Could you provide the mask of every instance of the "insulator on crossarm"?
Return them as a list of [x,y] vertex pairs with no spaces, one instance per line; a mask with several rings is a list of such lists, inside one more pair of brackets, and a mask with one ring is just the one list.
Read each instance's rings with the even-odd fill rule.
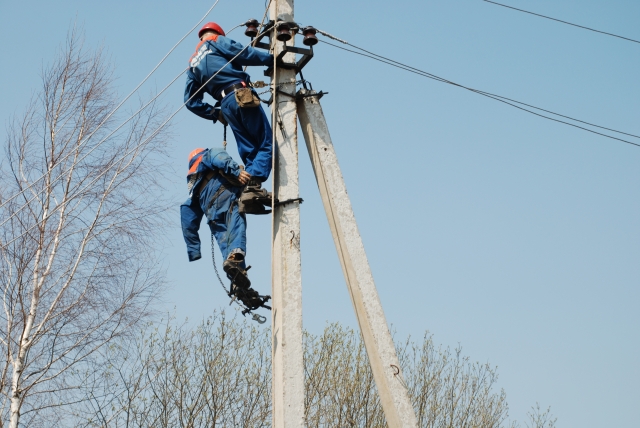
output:
[[306,27],[302,29],[302,34],[304,35],[303,44],[307,46],[313,46],[317,44],[318,43],[318,39],[316,35],[317,31],[314,27],[310,26]]
[[245,31],[245,35],[251,38],[255,38],[258,34],[258,30],[259,22],[255,19],[249,19],[245,24],[247,28]]
[[289,24],[285,22],[280,22],[282,23],[278,23],[276,27],[276,31],[277,35],[276,36],[277,40],[284,42],[291,40],[292,36],[291,34],[291,30]]

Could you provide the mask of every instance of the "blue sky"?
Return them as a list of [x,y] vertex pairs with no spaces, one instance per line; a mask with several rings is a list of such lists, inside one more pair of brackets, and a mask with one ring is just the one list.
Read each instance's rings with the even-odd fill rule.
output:
[[[498,365],[499,386],[506,390],[513,418],[522,420],[531,405],[551,406],[560,427],[624,427],[637,425],[637,404],[640,400],[640,290],[640,148],[542,119],[477,95],[320,44],[303,74],[316,88],[330,93],[321,99],[387,318],[399,337],[421,337],[426,329],[444,346],[460,345],[472,359]],[[495,6],[479,0],[296,1],[296,21],[312,25],[362,47],[460,83],[630,133],[640,134],[640,44],[612,38]],[[13,113],[20,113],[38,86],[40,69],[52,59],[75,19],[84,26],[88,44],[107,47],[115,65],[119,94],[126,95],[209,8],[212,2],[35,0],[0,2],[0,45],[2,96],[0,115],[4,124]],[[166,309],[196,321],[228,303],[214,280],[204,232],[204,260],[189,265],[179,227],[178,207],[185,197],[186,156],[196,146],[220,146],[222,130],[184,110],[174,118],[173,170],[158,172],[177,205],[164,251],[171,284],[163,300]],[[300,163],[304,305],[304,327],[317,334],[331,320],[357,327],[304,144],[300,138]],[[640,40],[640,3],[628,0],[509,0],[510,5]],[[254,216],[249,222],[249,260],[253,282],[262,292],[270,289],[270,220]],[[264,0],[221,0],[210,17],[228,29],[252,17],[262,18]],[[162,88],[183,69],[197,42],[195,34],[185,40],[142,89],[143,96]],[[182,103],[182,77],[162,99],[173,111]],[[247,41],[240,28],[230,35],[243,44]],[[251,70],[255,80],[261,77],[261,69]]]

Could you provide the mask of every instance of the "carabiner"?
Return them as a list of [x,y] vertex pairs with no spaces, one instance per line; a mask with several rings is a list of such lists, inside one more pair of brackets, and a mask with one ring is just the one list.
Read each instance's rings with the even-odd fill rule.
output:
[[253,314],[252,315],[252,319],[260,324],[264,324],[266,321],[266,317],[255,313]]

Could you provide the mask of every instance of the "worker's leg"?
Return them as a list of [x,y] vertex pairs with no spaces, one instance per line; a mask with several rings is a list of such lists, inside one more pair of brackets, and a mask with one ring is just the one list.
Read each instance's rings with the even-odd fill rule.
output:
[[233,254],[237,254],[241,255],[243,260],[246,253],[246,217],[238,213],[238,207],[235,203],[231,212],[227,212],[225,216],[221,216],[218,221],[209,223],[210,228],[215,237],[221,251],[223,258],[226,259]]
[[234,96],[227,96],[222,103],[222,112],[233,132],[238,146],[238,151],[248,173],[261,182],[266,180],[271,172],[272,162],[272,132],[271,127],[264,111],[261,106],[250,108],[241,108],[238,106]]
[[215,222],[210,222],[209,225],[217,241],[224,259],[223,268],[228,277],[239,286],[243,288],[247,288],[251,285],[246,272],[245,254],[246,256],[246,219],[245,215],[239,213],[237,204],[234,204],[231,210],[226,215]]

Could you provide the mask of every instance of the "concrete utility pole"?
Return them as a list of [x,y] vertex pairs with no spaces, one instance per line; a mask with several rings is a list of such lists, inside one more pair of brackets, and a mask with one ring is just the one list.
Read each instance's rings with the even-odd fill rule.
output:
[[[304,375],[302,337],[302,303],[299,201],[274,207],[272,230],[272,398],[273,428],[298,428],[304,426]],[[274,136],[273,196],[281,201],[299,198],[297,125],[296,99],[281,95],[279,91],[295,95],[296,85],[296,71],[283,69],[275,64],[272,79],[274,85],[272,110],[273,114],[272,124]],[[294,0],[272,0],[270,15],[273,21],[294,22]],[[284,48],[283,42],[277,41],[274,34],[272,41],[276,58]],[[289,53],[284,56],[285,61],[295,61],[295,55]],[[288,43],[293,45],[293,39]]]
[[299,92],[298,110],[301,126],[336,247],[358,322],[361,331],[388,426],[392,428],[401,427],[417,427],[417,419],[401,371],[392,339],[378,295],[341,172],[318,96],[313,96],[315,92],[302,89]]

